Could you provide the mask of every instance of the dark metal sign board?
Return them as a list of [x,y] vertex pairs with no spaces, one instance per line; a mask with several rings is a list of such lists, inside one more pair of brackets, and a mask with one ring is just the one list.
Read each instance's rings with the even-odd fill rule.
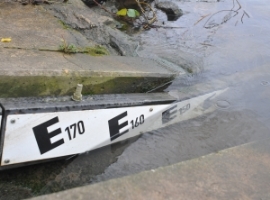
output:
[[200,109],[200,105],[207,100],[214,98],[226,90],[221,90],[212,92],[193,98],[182,100],[165,93],[161,94],[137,94],[115,95],[98,95],[84,98],[82,102],[77,102],[71,101],[69,97],[57,98],[52,98],[0,99],[2,111],[0,116],[1,124],[1,157],[0,168],[13,167],[22,164],[27,164],[86,152],[136,136],[142,133],[163,127],[174,123],[192,118],[215,109],[213,105],[207,108]]

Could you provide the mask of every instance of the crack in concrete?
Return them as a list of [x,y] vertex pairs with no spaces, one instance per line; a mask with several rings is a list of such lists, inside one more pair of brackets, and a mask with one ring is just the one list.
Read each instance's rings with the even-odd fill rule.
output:
[[66,54],[63,54],[63,58],[69,62],[73,64],[81,69],[83,69],[81,66],[70,60],[64,55]]

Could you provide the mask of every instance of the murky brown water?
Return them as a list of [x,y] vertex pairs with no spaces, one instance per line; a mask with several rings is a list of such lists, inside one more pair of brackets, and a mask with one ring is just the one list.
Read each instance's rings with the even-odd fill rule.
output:
[[[270,35],[270,4],[265,0],[238,0],[242,8],[237,7],[237,1],[228,0],[217,3],[189,2],[176,1],[184,11],[185,15],[175,22],[166,22],[165,26],[175,26],[188,27],[184,29],[153,29],[140,35],[142,48],[138,49],[141,55],[156,55],[165,57],[173,63],[189,65],[195,73],[177,78],[172,83],[165,91],[178,91],[185,93],[199,94],[204,91],[213,91],[219,88],[229,87],[227,91],[211,102],[216,108],[214,112],[202,115],[196,118],[185,121],[151,132],[144,134],[136,140],[105,148],[67,160],[48,163],[0,172],[0,199],[19,199],[62,190],[70,188],[132,174],[145,170],[149,170],[194,158],[224,149],[251,142],[270,138]],[[229,11],[220,12],[209,19],[213,13],[223,10],[231,10],[234,1],[238,15],[232,17]],[[161,22],[167,18],[163,13],[158,13]],[[224,18],[229,20],[223,24]]]

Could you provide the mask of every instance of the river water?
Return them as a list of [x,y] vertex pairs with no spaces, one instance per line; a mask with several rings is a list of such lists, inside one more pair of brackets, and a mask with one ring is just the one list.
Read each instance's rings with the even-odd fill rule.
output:
[[158,13],[159,23],[165,22],[165,26],[180,26],[186,28],[172,29],[153,29],[135,36],[141,39],[141,47],[138,51],[140,55],[157,55],[179,65],[193,72],[176,78],[164,91],[169,92],[179,92],[185,94],[191,93],[196,96],[207,91],[214,91],[221,88],[228,88],[225,92],[211,102],[215,108],[212,113],[203,113],[199,116],[142,135],[141,137],[65,160],[47,163],[0,172],[0,199],[19,199],[54,192],[137,173],[144,170],[149,170],[187,160],[243,144],[265,139],[270,137],[270,38],[270,6],[267,0],[237,0],[225,0],[217,2],[175,1],[185,13],[181,18],[173,22],[167,22],[165,13]]

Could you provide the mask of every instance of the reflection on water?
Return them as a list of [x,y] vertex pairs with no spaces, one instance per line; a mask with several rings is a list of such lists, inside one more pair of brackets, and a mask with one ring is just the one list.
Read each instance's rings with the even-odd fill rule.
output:
[[270,88],[268,83],[270,79],[270,39],[267,35],[270,31],[270,25],[268,21],[270,13],[270,5],[265,1],[258,2],[254,0],[242,1],[228,1],[212,4],[208,3],[182,2],[177,2],[183,11],[189,11],[176,22],[167,22],[166,26],[175,26],[188,27],[184,29],[174,29],[170,31],[166,29],[151,30],[140,36],[145,47],[141,50],[141,54],[155,54],[172,62],[186,69],[189,65],[195,74],[178,77],[173,82],[166,90],[168,92],[177,90],[183,93],[198,93],[208,90],[213,90],[223,87],[229,87],[228,91],[211,103],[216,104],[216,110],[210,114],[205,115],[145,134],[135,143],[130,146],[119,156],[118,160],[107,168],[104,173],[94,177],[94,182],[102,181],[164,166],[204,155],[224,149],[270,137],[270,105]]
[[[270,4],[265,0],[238,0],[242,8],[237,7],[236,1],[226,0],[218,3],[188,2],[176,1],[185,13],[180,19],[174,22],[166,22],[165,26],[176,26],[187,27],[183,29],[152,29],[139,36],[142,48],[138,50],[140,55],[156,55],[186,69],[192,70],[193,74],[177,77],[165,91],[178,91],[184,94],[196,95],[222,88],[229,87],[226,92],[210,103],[216,107],[214,112],[169,126],[155,131],[144,134],[135,142],[119,144],[115,147],[108,147],[67,160],[43,164],[0,172],[0,197],[7,199],[17,199],[29,197],[33,195],[48,193],[100,181],[106,180],[160,167],[187,160],[224,149],[270,137],[270,51],[270,40],[269,36],[270,28],[269,20],[270,16]],[[233,12],[220,12],[216,16],[211,15],[219,11],[233,8],[233,1],[235,4]],[[164,17],[163,13],[158,13],[161,23]],[[202,28],[206,23],[210,26],[210,21],[214,27]],[[239,13],[234,16],[235,11]],[[222,23],[226,19],[226,23]]]
[[138,138],[134,138],[129,140],[86,153],[79,156],[63,160],[46,163],[3,171],[0,172],[0,199],[17,199],[28,198],[33,196],[55,192],[84,185],[89,184],[95,175],[102,173],[110,164],[115,162],[124,149],[136,140]]
[[135,143],[128,147],[118,159],[117,162],[108,167],[103,174],[96,177],[93,181],[102,181],[135,173],[145,170],[149,170],[187,160],[201,156],[224,149],[253,141],[262,139],[269,136],[269,128],[264,126],[264,124],[256,119],[256,115],[249,111],[227,111],[219,110],[207,116],[202,116],[190,121],[186,121],[151,133],[145,134]]

